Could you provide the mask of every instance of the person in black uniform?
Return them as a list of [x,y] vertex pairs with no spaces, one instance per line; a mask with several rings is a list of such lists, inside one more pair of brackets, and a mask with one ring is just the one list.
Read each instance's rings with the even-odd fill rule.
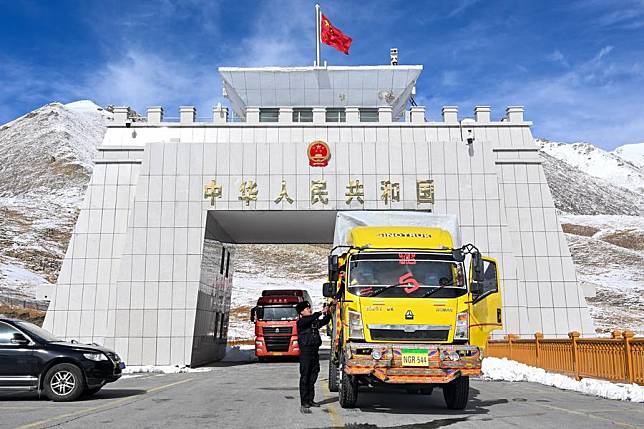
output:
[[319,361],[319,348],[322,342],[319,332],[319,328],[328,324],[331,318],[331,308],[325,305],[322,312],[312,312],[310,303],[306,301],[296,304],[296,309],[299,315],[297,323],[298,341],[300,351],[299,362],[300,376],[299,387],[301,403],[300,411],[305,414],[311,414],[310,407],[318,407],[321,405],[314,401],[315,389],[315,384],[320,370]]

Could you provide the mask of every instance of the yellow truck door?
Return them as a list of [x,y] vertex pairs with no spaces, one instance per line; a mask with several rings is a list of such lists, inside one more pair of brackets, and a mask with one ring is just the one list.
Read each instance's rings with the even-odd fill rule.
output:
[[497,262],[494,258],[483,257],[483,279],[477,284],[473,284],[471,279],[474,276],[470,275],[470,344],[485,347],[487,338],[492,331],[502,328],[502,302]]

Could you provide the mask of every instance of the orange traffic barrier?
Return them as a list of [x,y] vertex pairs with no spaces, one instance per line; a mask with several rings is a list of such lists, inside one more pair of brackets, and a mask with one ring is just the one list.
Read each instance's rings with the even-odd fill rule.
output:
[[614,331],[611,338],[581,338],[579,332],[571,332],[568,339],[545,339],[541,333],[536,333],[533,339],[522,339],[515,335],[508,335],[502,340],[488,340],[485,355],[489,357],[505,358],[550,371],[568,375],[579,380],[584,377],[602,379],[619,382],[634,383],[644,385],[644,337],[636,337],[632,331]]

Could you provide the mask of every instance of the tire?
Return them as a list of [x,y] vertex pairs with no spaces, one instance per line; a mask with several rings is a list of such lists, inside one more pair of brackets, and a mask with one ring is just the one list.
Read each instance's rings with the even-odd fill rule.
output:
[[90,388],[86,388],[84,392],[83,391],[83,396],[88,397],[97,393],[101,390],[103,386],[99,386],[101,387]]
[[461,376],[460,377],[443,386],[443,395],[448,409],[457,410],[463,410],[467,405],[469,393],[469,377]]
[[44,394],[51,400],[57,402],[62,402],[73,401],[79,398],[83,393],[85,389],[85,382],[82,371],[78,366],[72,364],[64,363],[53,366],[47,373],[44,380]]
[[[342,373],[341,378],[339,385],[339,403],[342,408],[353,408],[357,405],[358,391],[358,386],[357,377]],[[343,371],[342,367],[339,371]]]
[[339,385],[338,381],[339,377],[338,366],[334,361],[332,355],[329,359],[328,383],[328,388],[330,392],[339,392]]

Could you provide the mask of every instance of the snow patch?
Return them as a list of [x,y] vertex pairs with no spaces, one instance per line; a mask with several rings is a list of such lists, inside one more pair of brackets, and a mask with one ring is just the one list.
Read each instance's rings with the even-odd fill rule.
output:
[[90,100],[79,100],[74,102],[68,103],[63,105],[66,109],[76,113],[87,114],[96,114],[102,116],[106,118],[113,118],[113,113],[106,111],[103,107],[99,106]]
[[612,152],[621,158],[624,159],[641,168],[644,167],[644,142],[636,144],[629,144],[621,146],[617,148]]
[[547,372],[540,368],[532,367],[512,360],[490,357],[483,359],[482,366],[483,378],[490,380],[500,380],[514,382],[524,381],[538,383],[559,388],[565,390],[570,390],[589,395],[610,399],[637,402],[644,402],[644,386],[633,384],[612,383],[608,381],[586,378],[579,381],[564,375]]
[[184,366],[157,366],[150,365],[146,366],[128,366],[123,370],[123,374],[129,375],[138,374],[166,374],[189,373],[194,373],[207,372],[216,370],[216,368],[208,367],[191,368]]
[[575,167],[589,175],[603,180],[614,185],[643,194],[644,190],[644,173],[639,166],[633,164],[627,159],[622,158],[617,154],[599,148],[587,143],[575,143],[571,144],[536,140],[542,151]]
[[0,263],[0,291],[4,296],[14,297],[18,299],[29,298],[36,296],[36,288],[41,285],[47,285],[51,284],[45,278],[38,274],[30,271],[18,264],[6,264]]

